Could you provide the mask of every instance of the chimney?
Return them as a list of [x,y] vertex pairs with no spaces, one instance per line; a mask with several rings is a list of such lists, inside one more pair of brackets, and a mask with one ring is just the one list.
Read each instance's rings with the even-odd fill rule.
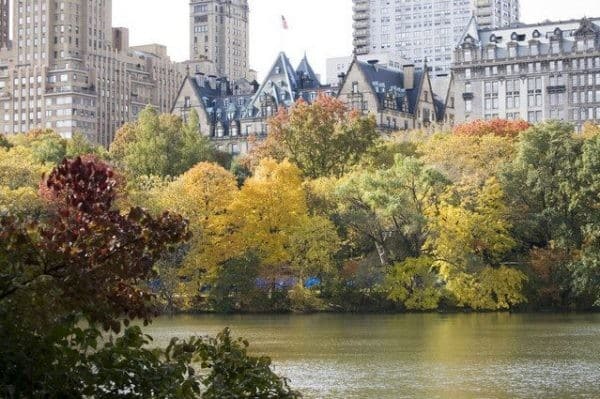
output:
[[375,68],[375,67],[379,62],[379,60],[377,59],[370,59],[372,60],[368,60],[367,63]]
[[206,77],[205,79],[205,74],[201,72],[196,72],[196,81],[197,81],[199,86],[201,87],[205,87],[205,83]]
[[213,75],[208,75],[207,81],[210,88],[214,90],[218,89],[217,88],[217,76]]
[[221,79],[217,79],[218,84],[218,88],[220,92],[221,96],[226,96],[228,93],[228,82],[226,78],[219,78]]
[[406,90],[410,90],[414,89],[415,85],[415,68],[414,64],[408,64],[403,66],[404,84],[404,89]]

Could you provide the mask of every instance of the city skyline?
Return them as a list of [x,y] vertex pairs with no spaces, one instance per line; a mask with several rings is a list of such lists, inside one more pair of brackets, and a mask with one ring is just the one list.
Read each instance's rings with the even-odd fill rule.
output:
[[[279,52],[285,51],[293,63],[298,63],[306,52],[317,73],[324,79],[326,58],[347,55],[352,53],[352,0],[327,0],[326,2],[314,0],[305,0],[300,3],[292,0],[250,0],[250,67],[258,71],[260,78],[264,77]],[[185,61],[189,56],[189,5],[187,1],[174,2],[165,10],[163,0],[123,0],[114,3],[113,25],[130,27],[132,45],[155,42],[167,45],[170,57],[176,61]],[[577,0],[566,9],[563,2],[552,0],[521,0],[521,20],[526,23],[542,22],[546,20],[564,20],[586,16],[591,17],[600,15],[600,3],[595,0]],[[156,28],[163,22],[179,20],[184,22],[170,26],[165,30]],[[290,30],[283,31],[281,15],[285,16]],[[144,18],[137,18],[140,9],[144,9]],[[327,28],[327,24],[335,24],[335,28]]]

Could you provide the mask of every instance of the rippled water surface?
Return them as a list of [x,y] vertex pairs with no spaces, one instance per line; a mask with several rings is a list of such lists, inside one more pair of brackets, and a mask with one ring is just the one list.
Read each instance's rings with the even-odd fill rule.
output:
[[162,347],[173,336],[214,334],[225,327],[231,327],[235,335],[250,339],[253,354],[269,354],[274,360],[277,371],[290,379],[292,386],[303,392],[306,398],[373,399],[420,398],[434,399],[541,398],[548,399],[585,398],[600,399],[600,315],[521,315],[499,314],[448,315],[426,314],[418,315],[198,316],[181,316],[159,319],[147,330]]

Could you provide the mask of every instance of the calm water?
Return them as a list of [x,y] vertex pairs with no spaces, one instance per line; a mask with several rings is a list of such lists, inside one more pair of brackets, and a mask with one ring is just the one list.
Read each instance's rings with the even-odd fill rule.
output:
[[600,398],[600,315],[520,315],[498,314],[470,315],[349,315],[271,316],[212,316],[161,318],[148,329],[162,345],[173,336],[213,334],[229,325],[235,334],[249,338],[254,353],[267,354],[274,359],[277,371],[291,379],[292,386],[302,391],[307,398],[365,399],[432,398],[449,399],[544,398]]

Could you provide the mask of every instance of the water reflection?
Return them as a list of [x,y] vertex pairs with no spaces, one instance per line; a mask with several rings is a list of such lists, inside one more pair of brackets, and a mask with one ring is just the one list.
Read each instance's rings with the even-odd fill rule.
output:
[[292,385],[304,392],[307,398],[381,399],[412,398],[468,399],[541,398],[550,399],[583,398],[600,398],[600,315],[532,315],[486,314],[460,315],[417,314],[413,315],[382,315],[238,316],[184,316],[158,319],[148,330],[162,346],[173,336],[214,334],[226,326],[232,327],[235,335],[241,335],[251,340],[253,353],[272,355],[278,371],[292,380]]

